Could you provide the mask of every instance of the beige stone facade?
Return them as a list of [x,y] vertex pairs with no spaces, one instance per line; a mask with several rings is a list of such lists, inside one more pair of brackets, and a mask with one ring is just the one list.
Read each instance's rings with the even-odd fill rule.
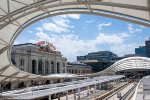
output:
[[[44,51],[40,51],[38,46],[34,44],[28,43],[24,44],[14,45],[12,49],[12,61],[15,65],[16,66],[21,70],[31,73],[36,74],[47,75],[49,74],[64,73],[66,72],[66,68],[67,60],[66,58],[62,57],[61,52],[57,51],[52,51],[48,50]],[[46,46],[45,48],[47,49]]]
[[92,69],[91,66],[85,65],[87,64],[83,64],[79,63],[81,64],[72,63],[68,63],[67,66],[67,73],[74,74],[83,75],[84,74],[88,74],[92,73]]

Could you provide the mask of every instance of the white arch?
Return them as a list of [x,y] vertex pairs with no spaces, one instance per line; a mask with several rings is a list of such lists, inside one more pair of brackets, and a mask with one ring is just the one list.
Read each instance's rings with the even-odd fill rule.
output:
[[114,73],[120,71],[131,69],[150,69],[150,58],[142,57],[131,57],[127,58],[120,60],[112,65],[106,69],[101,72],[106,72],[104,73],[109,72],[110,72]]
[[14,40],[21,31],[29,25],[39,20],[47,17],[52,16],[63,14],[77,13],[86,14],[93,14],[115,18],[128,21],[147,26],[150,26],[150,1],[148,0],[0,0],[0,83],[4,81],[12,81],[20,79],[28,78],[29,79],[38,78],[42,77],[42,76],[30,74],[19,70],[11,63],[10,55],[11,47],[14,41]]

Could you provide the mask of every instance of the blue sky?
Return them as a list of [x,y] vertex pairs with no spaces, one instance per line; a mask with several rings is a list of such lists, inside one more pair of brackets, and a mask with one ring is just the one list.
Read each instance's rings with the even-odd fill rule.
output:
[[134,48],[144,44],[144,41],[148,39],[150,36],[150,28],[135,24],[128,22],[110,18],[92,15],[86,15],[72,14],[70,15],[64,15],[52,17],[47,18],[39,21],[26,28],[17,38],[15,42],[15,44],[25,43],[29,42],[32,43],[36,43],[37,41],[41,41],[46,40],[50,42],[54,45],[55,45],[57,50],[62,52],[63,56],[67,57],[68,61],[75,61],[77,56],[81,55],[85,55],[90,52],[100,51],[103,50],[107,50],[111,51],[115,53],[119,56],[123,56],[125,54],[130,54],[134,53]]

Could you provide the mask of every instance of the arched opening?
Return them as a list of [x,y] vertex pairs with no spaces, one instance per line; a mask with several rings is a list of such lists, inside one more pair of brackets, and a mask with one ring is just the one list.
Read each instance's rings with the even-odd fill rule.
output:
[[[10,5],[13,9],[9,10],[9,6],[5,7],[7,6],[5,6],[1,8],[5,13],[6,8],[8,8],[8,13],[5,14],[1,16],[2,20],[1,19],[2,24],[1,26],[1,30],[3,34],[1,37],[1,52],[3,52],[7,50],[8,49],[10,49],[6,47],[13,42],[13,37],[17,36],[18,31],[20,31],[19,27],[22,29],[24,29],[26,24],[25,22],[33,21],[33,19],[40,18],[45,14],[50,16],[49,12],[53,14],[64,12],[65,14],[70,12],[74,13],[80,11],[86,11],[91,13],[95,13],[99,11],[102,11],[100,14],[104,15],[108,13],[110,16],[114,14],[111,13],[115,12],[118,13],[118,18],[120,14],[120,18],[123,14],[128,15],[129,15],[129,18],[127,19],[131,19],[130,16],[132,16],[139,19],[140,20],[144,19],[149,21],[149,16],[145,16],[149,14],[149,10],[147,10],[149,7],[147,3],[144,4],[147,6],[143,6],[143,3],[139,2],[140,1],[135,2],[135,6],[131,6],[134,5],[130,2],[128,2],[128,6],[126,5],[123,6],[124,3],[125,5],[127,1],[123,2],[121,2],[120,3],[121,5],[114,3],[119,3],[119,2],[113,1],[108,6],[109,2],[105,3],[107,1],[99,0],[91,0],[93,1],[87,0],[89,1],[83,0],[78,0],[78,2],[77,3],[73,1],[72,3],[72,1],[65,3],[67,2],[59,2],[53,1],[55,2],[50,1],[48,2],[44,0],[39,2],[29,2],[28,2],[25,7],[23,3],[16,3],[14,7],[14,9],[12,5],[14,4],[11,1],[10,4],[7,0],[4,0],[4,1],[8,2],[8,5]],[[131,13],[133,9],[135,11],[141,10],[139,11],[144,13],[141,14],[136,13]],[[42,6],[38,8],[40,9],[34,9],[38,6],[36,5],[40,5]],[[31,3],[34,3],[35,6],[27,6],[30,5],[34,5]],[[55,9],[46,9],[48,8],[52,7]],[[11,28],[12,31],[7,32],[9,31],[7,30]],[[86,9],[86,7],[82,8],[87,4],[88,5]],[[6,65],[10,65],[9,61]],[[1,3],[4,4],[3,0],[2,0]],[[22,13],[22,11],[26,12],[27,13]],[[3,43],[3,41],[6,41],[6,43]],[[103,13],[105,12],[104,11],[109,11],[107,12]],[[105,5],[103,5],[103,1],[104,3]],[[124,9],[125,11],[121,11]],[[126,17],[124,16],[124,18],[128,18]],[[9,36],[8,38],[8,34],[9,32]],[[91,5],[93,6],[89,7]],[[134,21],[134,20],[135,19],[131,20]],[[115,5],[110,5],[113,4]],[[8,58],[9,60],[9,55]],[[52,2],[52,6],[51,4]],[[82,5],[83,3],[83,7]],[[115,10],[114,8],[115,6]],[[94,10],[95,8],[95,12]],[[126,8],[127,10],[125,10]],[[9,18],[8,16],[9,14]],[[141,16],[142,14],[142,18]],[[3,66],[2,64],[1,66]],[[56,7],[53,7],[54,6]],[[108,9],[110,10],[107,10]],[[25,18],[26,17],[28,18]],[[5,62],[5,59],[4,60]]]
[[57,73],[60,73],[60,64],[61,63],[57,62]]
[[1,84],[1,86],[3,90],[7,90],[11,89],[11,82],[6,83],[8,84]]
[[24,82],[21,82],[18,86],[18,88],[21,88],[25,87],[25,86]]
[[39,60],[38,65],[38,74],[42,74],[42,70],[43,64],[42,60]]
[[50,80],[48,80],[44,83],[49,84],[50,84]]
[[36,70],[37,62],[36,60],[32,60],[32,73],[35,74],[36,74]]
[[45,73],[46,75],[49,74],[49,62],[47,61],[45,61]]
[[51,65],[51,73],[54,74],[55,73],[54,66],[54,62],[52,60]]

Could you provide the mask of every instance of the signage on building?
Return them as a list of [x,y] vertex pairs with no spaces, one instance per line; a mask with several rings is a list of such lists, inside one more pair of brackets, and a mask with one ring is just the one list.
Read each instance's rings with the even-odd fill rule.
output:
[[[35,44],[39,47],[39,51],[48,51],[49,52],[57,50],[56,49],[56,48],[52,43],[44,41],[40,41]],[[47,48],[47,49],[46,50],[46,48]]]

